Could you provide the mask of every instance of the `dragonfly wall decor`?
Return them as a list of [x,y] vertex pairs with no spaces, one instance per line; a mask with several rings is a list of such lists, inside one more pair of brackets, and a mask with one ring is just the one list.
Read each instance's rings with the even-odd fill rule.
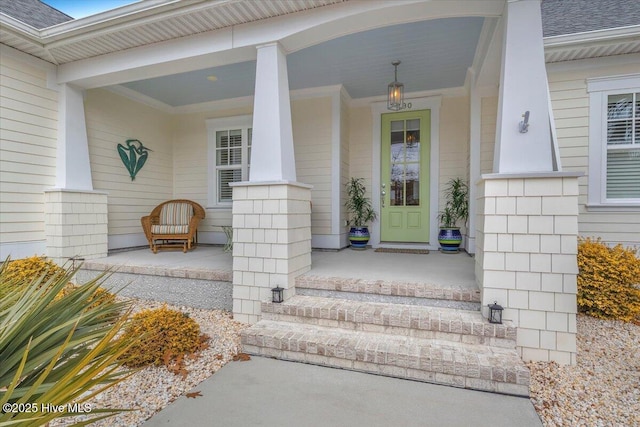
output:
[[135,180],[135,176],[143,167],[148,157],[148,152],[152,150],[143,146],[142,142],[136,139],[129,139],[125,141],[126,147],[120,143],[116,146],[121,159],[130,174],[132,181]]

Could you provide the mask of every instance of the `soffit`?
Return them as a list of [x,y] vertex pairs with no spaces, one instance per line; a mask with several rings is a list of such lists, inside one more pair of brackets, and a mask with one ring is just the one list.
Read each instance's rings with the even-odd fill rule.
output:
[[118,16],[108,19],[110,11],[104,13],[105,19],[100,22],[98,15],[64,23],[44,30],[29,29],[27,32],[8,16],[2,15],[2,26],[0,26],[0,42],[37,57],[56,64],[61,64],[146,45],[278,16],[285,15],[344,2],[349,0],[278,0],[264,1],[242,0],[220,0],[200,2],[161,2],[152,8]]
[[568,61],[591,58],[638,53],[640,53],[640,25],[636,25],[612,30],[602,30],[561,36],[549,37],[545,38],[544,42],[545,46],[545,61],[549,63]]

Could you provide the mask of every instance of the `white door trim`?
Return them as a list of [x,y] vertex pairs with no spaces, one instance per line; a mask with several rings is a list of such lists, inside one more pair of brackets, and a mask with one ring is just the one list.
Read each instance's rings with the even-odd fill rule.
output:
[[[430,226],[429,249],[437,249],[438,221],[437,221],[439,185],[439,112],[442,100],[441,95],[423,98],[408,99],[412,104],[411,108],[404,111],[431,109],[430,127],[431,131],[430,149],[430,186],[429,190],[430,208]],[[374,209],[377,213],[381,213],[380,198],[381,148],[381,115],[388,112],[386,102],[371,103],[372,119],[372,202]],[[380,221],[378,218],[371,226],[371,236],[370,243],[374,248],[380,246]]]

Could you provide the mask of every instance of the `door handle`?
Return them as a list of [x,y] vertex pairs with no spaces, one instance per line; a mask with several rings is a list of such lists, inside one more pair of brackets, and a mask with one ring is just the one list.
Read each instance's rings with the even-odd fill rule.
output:
[[384,209],[385,205],[385,200],[386,192],[385,190],[381,190],[381,205]]

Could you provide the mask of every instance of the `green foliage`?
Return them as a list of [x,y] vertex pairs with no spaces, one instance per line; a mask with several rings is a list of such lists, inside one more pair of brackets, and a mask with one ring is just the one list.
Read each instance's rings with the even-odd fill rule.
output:
[[447,184],[445,188],[444,195],[446,200],[444,209],[438,213],[438,218],[443,228],[451,228],[456,227],[459,221],[462,220],[466,221],[468,217],[468,185],[460,178],[452,178]]
[[635,249],[625,248],[620,245],[609,247],[599,239],[594,240],[588,239],[580,239],[578,247],[578,264],[579,268],[577,301],[579,311],[598,318],[611,318],[626,321],[640,321],[640,260],[636,255]]
[[348,199],[345,205],[350,217],[348,224],[357,227],[364,227],[370,222],[376,219],[377,215],[372,206],[370,198],[365,197],[366,189],[363,182],[363,178],[354,178],[352,177],[346,185],[346,188]]
[[134,315],[126,329],[123,338],[136,341],[122,357],[127,366],[136,367],[151,365],[165,365],[169,368],[175,368],[177,363],[176,373],[182,372],[182,360],[185,355],[196,352],[206,347],[207,336],[200,334],[200,326],[186,314],[163,306],[157,309],[143,311]]
[[[113,339],[126,323],[127,315],[121,317],[121,312],[129,304],[106,299],[99,304],[91,305],[87,302],[95,299],[102,276],[59,296],[75,272],[69,269],[59,274],[46,269],[36,278],[13,274],[7,267],[11,264],[7,261],[0,266],[0,281],[8,290],[0,302],[0,405],[7,403],[29,403],[40,409],[42,404],[67,405],[74,402],[81,404],[126,377],[128,372],[116,369],[121,365],[119,358],[130,345],[130,341]],[[78,413],[67,412],[39,411],[34,413],[6,411],[0,414],[0,425],[40,426],[55,418],[74,416]],[[113,408],[91,408],[92,421],[110,416],[120,411]]]

